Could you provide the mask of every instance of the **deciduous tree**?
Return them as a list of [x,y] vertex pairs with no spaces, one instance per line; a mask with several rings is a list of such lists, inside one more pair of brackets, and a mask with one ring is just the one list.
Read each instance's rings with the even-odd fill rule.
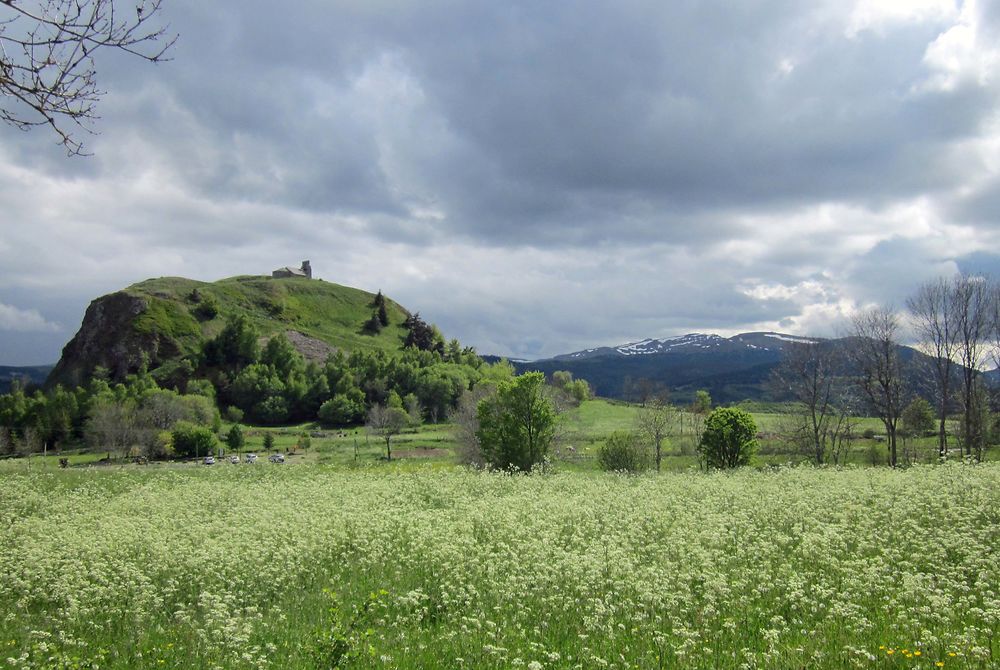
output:
[[734,468],[749,464],[751,458],[758,448],[757,427],[752,415],[744,410],[736,408],[717,408],[707,418],[699,446],[699,453],[709,469],[723,469]]
[[672,406],[655,398],[642,407],[636,417],[636,424],[639,434],[654,445],[656,471],[661,471],[662,453],[662,445],[669,433],[671,427],[674,423],[676,412]]
[[856,314],[852,320],[852,331],[853,339],[848,350],[858,371],[857,384],[877,417],[882,421],[887,433],[890,465],[895,467],[897,463],[897,429],[903,408],[904,396],[904,378],[898,350],[901,327],[897,314],[891,309],[880,307]]
[[907,308],[918,340],[917,345],[922,352],[930,356],[937,396],[938,442],[939,457],[944,458],[947,454],[947,440],[946,423],[952,392],[952,382],[959,349],[955,283],[945,278],[940,278],[921,285],[913,296],[907,300]]
[[786,348],[783,361],[773,370],[771,384],[795,400],[799,409],[795,417],[800,436],[804,435],[807,450],[818,465],[827,460],[831,435],[831,423],[837,412],[834,406],[834,392],[836,359],[833,346],[828,342],[793,343]]
[[979,378],[985,365],[989,352],[991,318],[994,311],[995,292],[986,277],[959,275],[953,281],[953,300],[957,333],[957,344],[961,375],[960,395],[963,409],[962,425],[960,435],[966,456],[974,455],[981,460],[986,438],[981,419],[988,407],[984,407],[985,396],[978,388],[981,383]]
[[369,432],[384,440],[386,448],[386,460],[391,462],[391,441],[394,436],[399,434],[408,424],[408,414],[401,408],[379,404],[374,406],[369,410],[366,423],[366,427]]
[[479,427],[477,434],[484,459],[489,464],[497,468],[525,471],[542,462],[555,435],[555,411],[543,392],[545,380],[544,375],[538,372],[528,372],[509,381],[499,381],[496,393],[481,400],[477,408]]

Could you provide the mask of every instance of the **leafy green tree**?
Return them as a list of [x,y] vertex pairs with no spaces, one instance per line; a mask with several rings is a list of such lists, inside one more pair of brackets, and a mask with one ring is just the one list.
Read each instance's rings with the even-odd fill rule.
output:
[[28,411],[28,399],[22,389],[19,388],[8,394],[0,395],[0,426],[11,428],[19,428],[24,426],[25,421]]
[[496,394],[482,399],[477,408],[479,427],[476,432],[485,461],[495,468],[528,471],[543,461],[555,436],[555,412],[551,402],[543,393],[545,379],[543,373],[530,372],[498,384]]
[[698,390],[692,403],[691,408],[691,412],[702,415],[708,414],[712,408],[712,401],[709,392],[706,390]]
[[289,419],[289,409],[287,401],[281,396],[276,395],[274,396],[269,396],[254,407],[254,414],[263,422],[267,424],[279,424],[285,422]]
[[271,432],[265,432],[263,440],[263,449],[266,451],[273,451],[275,448],[275,438]]
[[304,418],[311,418],[316,416],[320,407],[331,395],[328,379],[321,367],[314,363],[309,363],[306,368],[305,375],[305,390],[299,404],[299,414]]
[[409,422],[412,427],[416,427],[420,426],[423,420],[423,408],[416,394],[410,393],[403,398],[403,408],[407,413],[409,417]]
[[[229,391],[231,397],[235,404],[246,411],[250,411],[255,417],[260,419],[258,412],[261,408],[262,403],[273,397],[281,399],[285,392],[286,388],[284,383],[272,367],[261,363],[254,363],[247,366],[234,378]],[[285,410],[287,416],[287,404]]]
[[239,424],[234,424],[229,431],[226,438],[226,442],[229,450],[238,453],[240,453],[245,445],[245,438],[242,429]]
[[427,368],[421,371],[416,394],[429,419],[433,423],[446,418],[448,411],[454,400],[454,386],[447,376],[435,368]]
[[463,363],[463,352],[459,340],[455,339],[451,339],[447,344],[445,356],[446,360],[453,363]]
[[259,333],[244,315],[238,315],[228,321],[226,325],[216,338],[207,341],[203,349],[203,356],[205,363],[211,366],[220,366],[234,371],[257,361],[260,355],[258,341]]
[[917,435],[934,430],[935,418],[935,412],[933,407],[926,399],[917,397],[903,410],[902,417],[902,422],[907,432],[912,435]]
[[644,447],[635,433],[626,431],[616,431],[605,440],[598,452],[598,463],[602,470],[635,473],[649,469],[650,461],[648,449]]
[[273,368],[278,377],[286,380],[298,375],[304,374],[305,366],[304,360],[288,339],[282,332],[269,339],[260,355],[260,362]]
[[238,424],[243,422],[244,416],[244,411],[234,405],[230,405],[225,410],[224,416],[227,421]]
[[364,396],[358,388],[352,388],[347,393],[337,394],[322,404],[318,412],[318,418],[324,425],[344,425],[359,422],[364,414]]
[[734,468],[749,464],[751,458],[758,447],[756,424],[751,414],[738,408],[717,408],[707,417],[698,450],[703,460],[709,468],[718,469]]
[[514,378],[514,365],[505,358],[502,358],[495,363],[488,363],[479,368],[479,383],[491,386],[495,386],[503,381],[509,381]]
[[199,457],[212,454],[217,446],[217,441],[214,433],[210,428],[179,420],[171,431],[171,442],[174,450],[178,455],[188,457]]

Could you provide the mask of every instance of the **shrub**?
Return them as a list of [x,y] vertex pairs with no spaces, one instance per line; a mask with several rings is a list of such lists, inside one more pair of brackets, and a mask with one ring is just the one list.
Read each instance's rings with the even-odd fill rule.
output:
[[318,418],[324,425],[342,425],[354,423],[360,420],[364,413],[363,396],[356,398],[346,394],[337,394],[322,404],[318,411]]
[[212,298],[208,297],[202,299],[192,310],[197,319],[201,321],[207,321],[215,318],[219,312],[218,304]]
[[643,446],[635,433],[623,431],[618,431],[611,434],[600,447],[598,454],[598,462],[601,469],[607,471],[640,472],[650,468],[650,457],[648,449]]
[[229,405],[225,411],[225,417],[227,421],[237,424],[242,423],[244,416],[243,410],[233,405]]
[[698,449],[701,457],[709,468],[725,469],[747,465],[758,447],[756,424],[751,414],[738,408],[718,408],[708,416]]
[[184,421],[178,421],[171,432],[171,441],[175,454],[188,457],[193,456],[198,457],[211,454],[216,450],[217,442],[214,432],[209,428]]

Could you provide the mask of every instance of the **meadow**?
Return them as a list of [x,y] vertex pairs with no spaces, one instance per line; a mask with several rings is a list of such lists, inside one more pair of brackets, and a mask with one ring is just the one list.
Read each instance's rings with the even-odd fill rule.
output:
[[[363,468],[378,464],[384,466],[385,445],[378,437],[367,434],[364,427],[328,429],[311,422],[283,427],[244,427],[247,443],[243,451],[264,455],[263,438],[269,432],[274,439],[275,451],[287,454],[288,462],[328,465],[345,468]],[[635,430],[639,405],[603,399],[591,399],[560,414],[557,440],[550,451],[550,460],[563,470],[593,471],[597,469],[596,455],[602,443],[614,431]],[[392,438],[393,470],[432,467],[448,468],[456,463],[455,426],[444,424],[424,424]],[[811,463],[813,457],[787,439],[793,422],[785,406],[778,405],[749,406],[761,433],[760,448],[752,463],[757,467]],[[59,458],[67,458],[70,467],[119,465],[121,457],[106,450],[79,448],[34,455],[30,458],[0,458],[0,471],[28,471],[57,469]],[[664,446],[663,470],[684,471],[699,468],[696,453],[700,421],[688,412],[678,411]],[[887,450],[882,423],[871,416],[854,419],[853,438],[839,463],[863,466],[886,465]],[[938,459],[936,435],[902,438],[899,445],[901,463],[936,463]],[[144,467],[200,467],[200,458],[186,461],[160,462]],[[957,435],[958,423],[956,419],[949,425],[952,457],[959,460]],[[1000,460],[1000,447],[995,445],[986,450],[985,461]],[[303,434],[311,435],[309,448],[304,451],[295,446]],[[219,437],[224,437],[230,426],[227,422],[221,429]]]
[[785,467],[718,474],[687,472],[632,477],[565,470],[543,475],[511,476],[413,464],[404,469],[372,464],[351,469],[312,464],[197,468],[83,468],[0,472],[0,666],[14,668],[329,668],[672,668],[990,668],[1000,664],[1000,466],[955,464],[902,469]]

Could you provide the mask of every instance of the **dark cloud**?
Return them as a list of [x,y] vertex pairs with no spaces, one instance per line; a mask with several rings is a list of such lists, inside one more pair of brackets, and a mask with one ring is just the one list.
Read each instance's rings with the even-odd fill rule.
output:
[[[0,303],[72,330],[89,298],[153,274],[184,274],[202,279],[259,271],[308,257],[329,280],[388,292],[482,350],[529,356],[691,330],[733,331],[761,327],[822,329],[860,303],[900,300],[919,278],[949,269],[992,243],[1000,172],[993,158],[1000,133],[993,127],[1000,85],[992,73],[1000,16],[992,4],[738,2],[661,3],[633,0],[612,4],[366,0],[212,3],[177,0],[164,9],[179,38],[171,62],[154,67],[112,54],[100,61],[101,85],[108,90],[88,159],[67,160],[44,132],[0,134],[0,194],[7,218],[0,228]],[[31,359],[26,344],[1,331],[5,363]],[[39,343],[38,355],[55,359],[56,347]]]

